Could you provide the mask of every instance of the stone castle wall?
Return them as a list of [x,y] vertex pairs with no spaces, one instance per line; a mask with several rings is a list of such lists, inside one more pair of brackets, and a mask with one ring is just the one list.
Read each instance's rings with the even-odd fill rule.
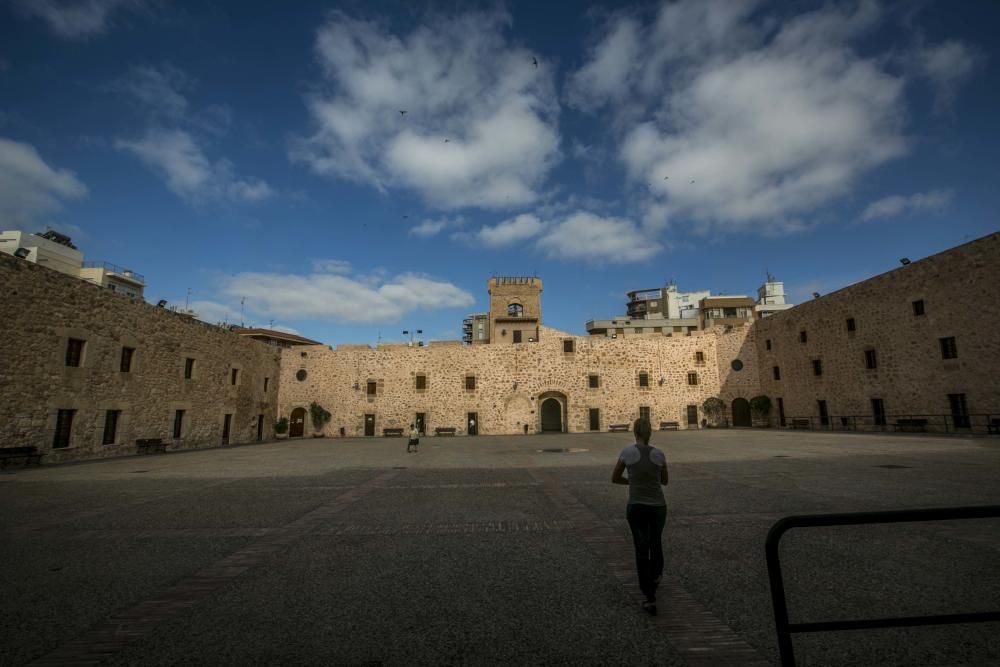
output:
[[[938,415],[939,422],[951,414],[948,394],[965,394],[970,413],[990,413],[1000,418],[1000,234],[994,234],[912,263],[789,309],[755,323],[754,339],[761,365],[760,382],[764,394],[783,399],[786,418],[819,416],[818,400],[824,400],[838,427],[841,415],[873,416],[871,398],[881,398],[890,424],[894,415]],[[943,359],[940,338],[955,337],[958,358]],[[876,369],[866,369],[865,350],[875,351]],[[923,300],[924,315],[915,315],[913,302]],[[814,375],[812,360],[820,360],[822,375]],[[848,331],[847,318],[854,318],[855,331]],[[780,368],[780,380],[774,380],[773,366]],[[806,342],[800,342],[801,331],[806,331]]]
[[[280,411],[285,416],[316,401],[334,415],[325,430],[327,435],[364,435],[365,414],[375,414],[375,435],[382,435],[382,429],[408,427],[418,413],[425,413],[428,434],[437,426],[467,430],[467,413],[476,412],[479,434],[503,434],[534,433],[541,429],[540,402],[551,396],[560,402],[567,432],[588,431],[590,408],[599,408],[601,431],[616,423],[628,423],[638,417],[640,406],[649,406],[654,428],[661,421],[676,421],[685,427],[687,405],[701,405],[706,398],[721,393],[729,400],[738,396],[748,399],[757,393],[756,350],[748,341],[750,327],[738,327],[727,333],[721,328],[685,336],[642,335],[620,340],[601,337],[576,337],[542,326],[541,340],[533,343],[469,346],[453,343],[432,343],[428,346],[384,345],[375,348],[341,345],[335,351],[321,345],[283,350]],[[745,366],[739,373],[731,369],[731,361],[739,354]],[[416,389],[416,375],[425,375],[426,389]],[[698,385],[688,385],[688,372],[698,372]],[[599,387],[590,389],[588,375],[599,376]],[[475,376],[475,389],[466,389],[466,376]],[[573,340],[573,352],[565,352],[563,340]],[[376,395],[367,396],[368,382],[375,382]],[[648,386],[640,387],[640,373],[647,373]],[[704,352],[704,364],[696,363],[696,351]],[[305,371],[304,380],[296,379],[300,371]],[[306,436],[313,430],[307,419]]]
[[[4,289],[0,305],[4,344],[0,364],[0,446],[35,446],[46,454],[45,463],[134,453],[136,438],[162,438],[170,450],[220,445],[225,414],[231,414],[230,443],[256,441],[258,415],[264,414],[263,438],[272,436],[280,378],[278,351],[259,342],[114,293],[82,280],[0,253],[0,282]],[[58,410],[75,410],[69,448],[52,450]],[[121,411],[114,445],[102,445],[106,414],[110,409]],[[68,338],[85,340],[80,368],[65,365]],[[135,348],[130,372],[120,372],[122,346]],[[185,410],[181,439],[172,439],[175,410]],[[193,379],[184,379],[185,358],[195,358]],[[237,385],[231,385],[232,369],[238,369]],[[264,392],[264,378],[268,378],[268,390]]]

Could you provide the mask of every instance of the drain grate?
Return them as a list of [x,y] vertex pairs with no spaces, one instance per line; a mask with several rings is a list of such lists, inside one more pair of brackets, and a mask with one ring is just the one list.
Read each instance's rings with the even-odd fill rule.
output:
[[791,456],[787,455],[775,455],[771,457],[774,458],[791,458]]
[[138,470],[130,472],[134,474],[145,473],[150,472],[147,470]]
[[575,453],[588,452],[590,449],[580,448],[549,448],[545,449],[539,449],[535,451],[542,453]]
[[398,470],[408,469],[407,468],[407,466],[395,466],[391,469]]
[[913,467],[911,466],[891,464],[885,464],[881,465],[877,465],[873,467],[889,469],[908,469]]

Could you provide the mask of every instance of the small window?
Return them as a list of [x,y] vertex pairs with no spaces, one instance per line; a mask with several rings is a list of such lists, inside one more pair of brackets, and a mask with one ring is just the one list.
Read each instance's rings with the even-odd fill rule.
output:
[[175,412],[173,426],[173,439],[179,439],[182,437],[182,433],[185,410],[176,410]]
[[371,397],[377,395],[377,381],[367,381],[366,390],[367,396]]
[[301,352],[300,353],[301,358],[307,358],[307,352],[303,352],[305,351]]
[[864,354],[865,358],[865,365],[866,369],[877,369],[877,359],[875,350],[865,350]]
[[425,390],[427,387],[427,379],[426,375],[420,374],[415,376],[415,390]]
[[521,317],[523,314],[523,305],[516,303],[508,304],[507,313],[509,317]]
[[634,333],[639,334],[643,333],[644,331],[645,330],[641,327],[638,327],[634,328]]
[[766,347],[766,350],[771,350],[772,348],[772,346],[771,339],[766,339],[765,343]]
[[57,413],[56,425],[53,443],[53,449],[66,448],[70,446],[72,424],[76,410],[72,409],[60,409]]
[[594,374],[590,374],[588,377],[588,387],[594,389],[599,388],[599,375]]
[[817,359],[812,360],[812,364],[814,376],[818,376],[822,375],[822,361]]
[[773,366],[773,376],[774,380],[779,380],[781,379],[780,374],[780,367],[778,366]]
[[70,338],[68,340],[65,363],[69,367],[80,367],[85,340]]
[[465,390],[472,391],[476,389],[476,377],[473,375],[467,375],[465,378]]
[[269,377],[264,377],[264,382],[263,389],[265,393],[268,391],[269,381]]
[[846,327],[848,332],[852,332],[856,331],[856,322],[854,318],[847,318],[846,323]]
[[307,374],[306,370],[302,369],[301,369],[297,371],[295,376],[298,381],[303,381],[307,378]]
[[742,370],[744,366],[742,361],[739,359],[734,359],[731,363],[731,367],[734,371],[738,371]]
[[649,387],[649,379],[647,373],[641,372],[643,373],[639,373],[638,380],[640,387]]
[[233,368],[231,371],[231,385],[235,386],[238,382],[239,373],[239,369]]
[[923,316],[925,313],[924,301],[922,300],[916,300],[912,302],[913,312],[914,316]]
[[191,358],[185,358],[184,379],[192,379],[193,375],[193,371],[195,363],[195,359]]
[[515,330],[512,332],[513,342],[516,343],[521,343],[522,341],[522,332],[519,330]]
[[102,445],[111,445],[115,444],[117,431],[117,427],[121,411],[117,410],[107,410],[102,441]]
[[705,360],[704,357],[704,352],[702,351],[696,351],[695,354],[695,362],[698,364],[703,364]]
[[939,338],[942,354],[942,358],[947,359],[952,359],[957,358],[957,350],[956,341],[954,337]]
[[564,353],[574,353],[574,340],[570,339],[563,339],[563,349]]
[[120,363],[120,372],[127,373],[131,372],[132,361],[135,350],[135,348],[129,347],[122,347]]
[[688,372],[687,377],[687,381],[688,385],[695,386],[693,385],[698,385],[698,374],[695,372]]
[[800,342],[802,343],[806,343],[807,341],[807,332],[803,330],[804,331],[800,331],[799,338]]

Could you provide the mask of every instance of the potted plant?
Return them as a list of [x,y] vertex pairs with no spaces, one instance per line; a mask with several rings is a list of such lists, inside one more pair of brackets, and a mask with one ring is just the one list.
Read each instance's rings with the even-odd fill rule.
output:
[[702,409],[708,420],[707,426],[711,428],[719,427],[719,417],[724,414],[726,405],[722,399],[718,397],[710,397],[703,402]]
[[288,431],[289,423],[287,417],[282,417],[274,424],[275,437],[280,440],[288,438]]
[[309,407],[312,422],[315,430],[313,437],[323,437],[323,432],[325,425],[331,420],[331,413],[314,401]]
[[756,426],[770,427],[770,421],[771,401],[769,397],[765,395],[758,395],[750,399],[749,403],[752,417]]

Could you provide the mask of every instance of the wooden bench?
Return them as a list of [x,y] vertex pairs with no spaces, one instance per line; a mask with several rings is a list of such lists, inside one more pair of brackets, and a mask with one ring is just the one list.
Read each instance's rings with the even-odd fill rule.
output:
[[435,435],[440,436],[455,436],[457,431],[456,427],[434,427]]
[[995,418],[990,420],[990,421],[987,425],[988,430],[988,434],[1000,434],[1000,418]]
[[807,418],[796,418],[790,420],[790,427],[794,429],[809,429],[811,426],[811,420]]
[[145,439],[136,439],[137,452],[140,454],[149,453],[151,449],[154,452],[166,452],[166,444],[159,438],[147,438]]
[[610,432],[623,431],[628,432],[630,427],[626,422],[625,424],[611,424],[608,428]]
[[914,419],[899,419],[894,423],[892,424],[894,431],[911,432],[926,432],[926,428],[928,421],[927,419]]
[[659,431],[674,430],[679,430],[679,422],[673,421],[662,421],[659,425]]
[[383,436],[388,437],[402,437],[404,433],[404,428],[383,428]]
[[33,460],[36,465],[40,465],[41,457],[45,455],[39,452],[36,446],[21,446],[19,447],[10,447],[0,448],[0,469],[6,468],[8,461],[19,459],[25,459],[25,466],[29,465]]

